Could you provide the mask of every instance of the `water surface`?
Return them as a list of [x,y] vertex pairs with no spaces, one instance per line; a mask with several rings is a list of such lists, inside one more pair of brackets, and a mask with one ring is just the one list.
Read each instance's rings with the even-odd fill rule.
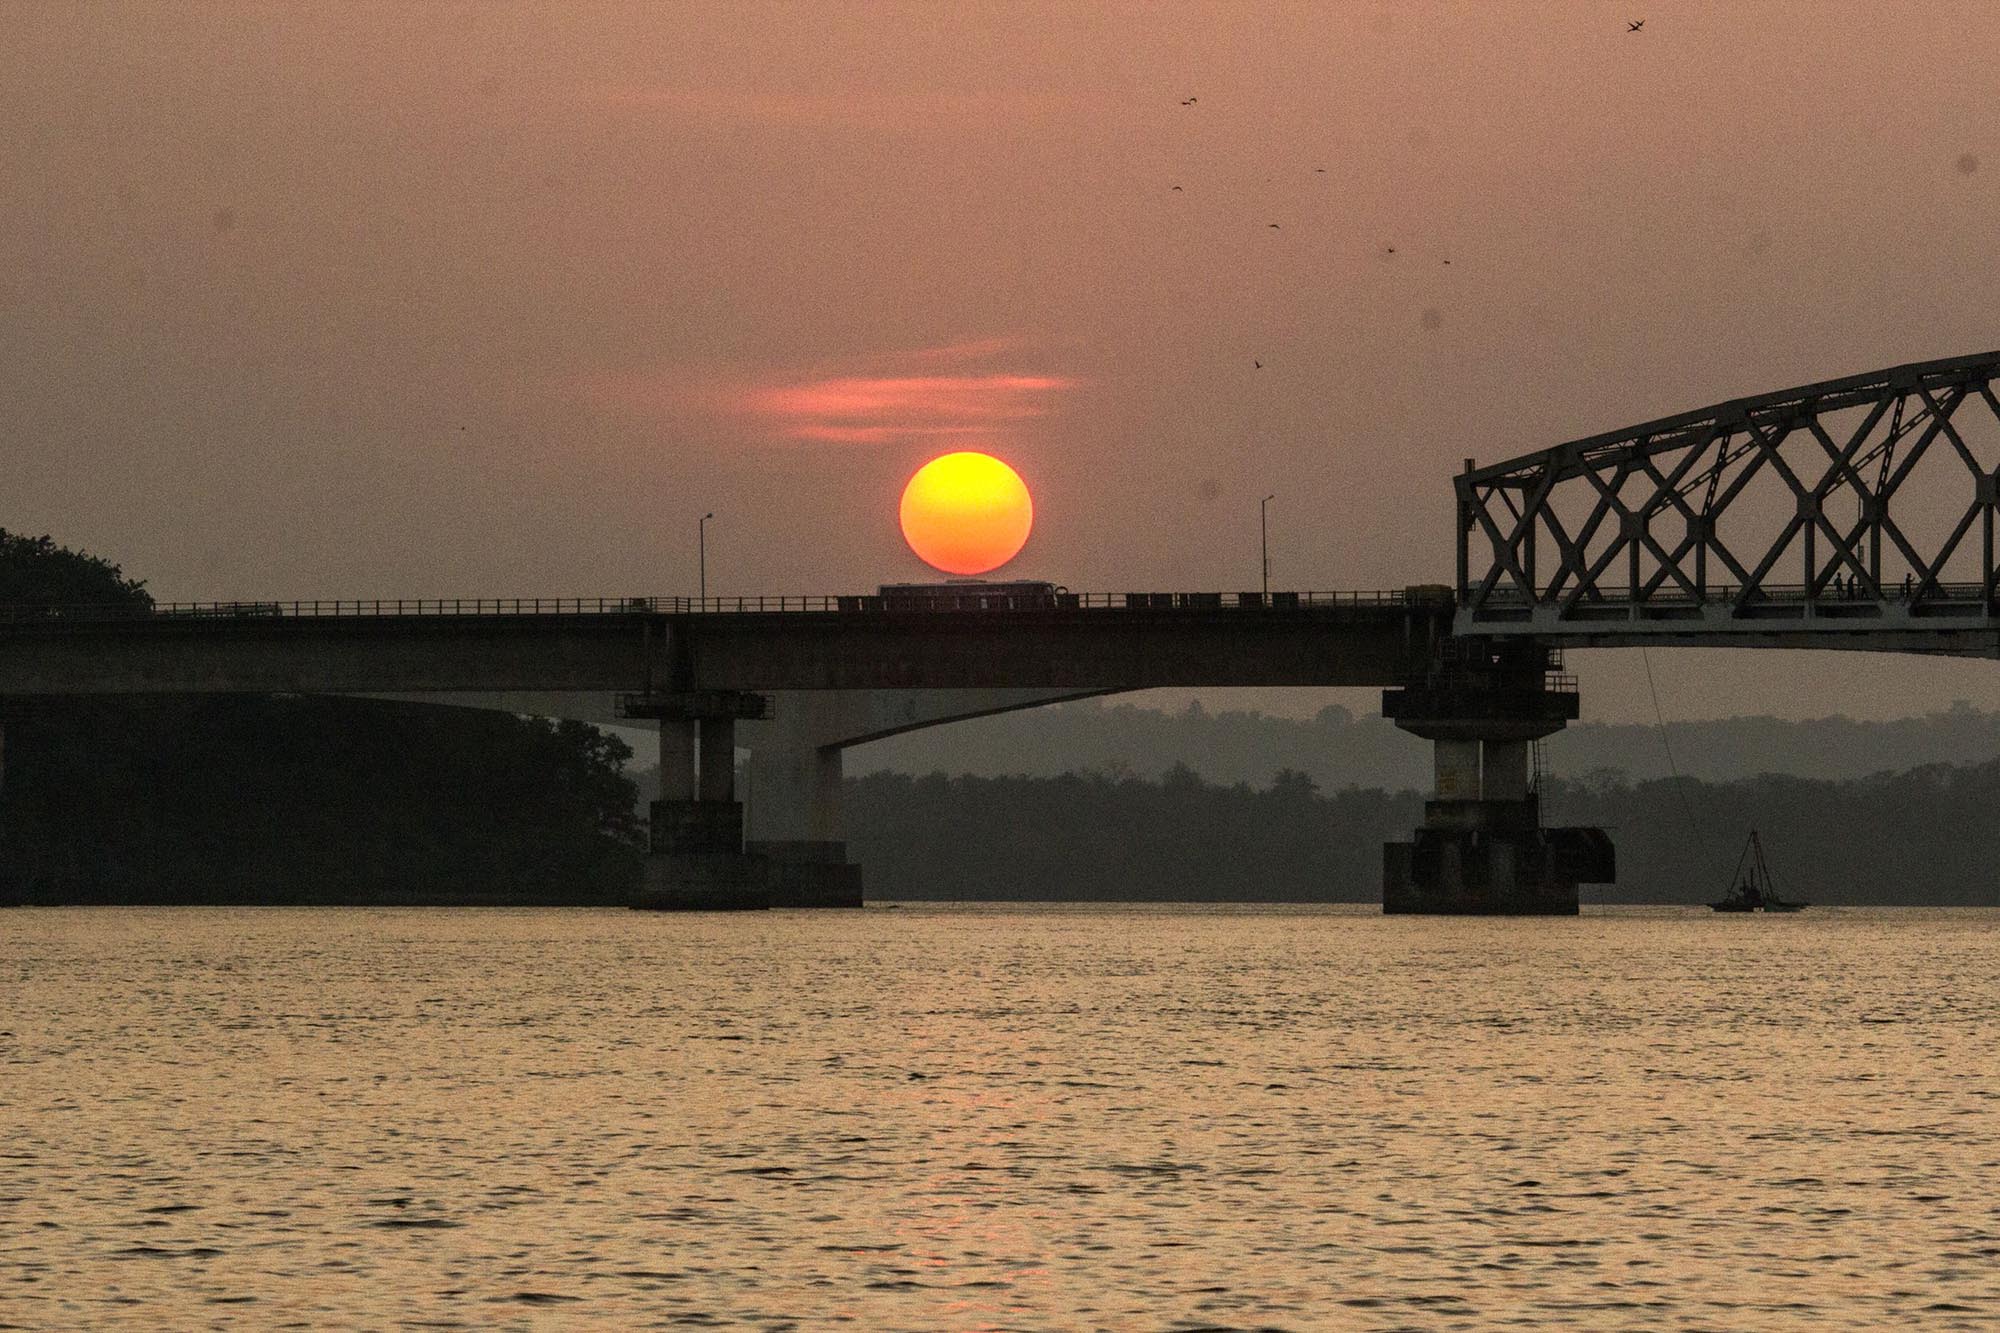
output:
[[1355,909],[1099,909],[1012,907],[681,916],[616,911],[113,909],[0,912],[0,1325],[15,1327],[692,1327],[909,1329],[1991,1326],[2000,1309],[2000,912],[1822,910],[1774,919],[1617,908],[1570,921],[1388,919]]

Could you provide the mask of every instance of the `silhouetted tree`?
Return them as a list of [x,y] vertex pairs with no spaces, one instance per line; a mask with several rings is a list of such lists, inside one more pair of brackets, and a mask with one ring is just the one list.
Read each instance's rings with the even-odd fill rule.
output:
[[1318,795],[1319,788],[1317,782],[1308,774],[1292,768],[1282,768],[1273,776],[1270,790],[1275,798],[1287,801],[1309,801]]
[[142,582],[126,579],[118,566],[104,559],[58,546],[50,536],[29,538],[0,529],[0,605],[20,607],[67,604],[109,604],[150,607],[152,601]]
[[[210,695],[46,698],[8,701],[5,787],[0,799],[0,902],[625,902],[636,885],[641,842],[623,741],[577,722],[552,723],[492,712],[343,698]],[[43,607],[79,603],[151,605],[143,587],[106,560],[0,531],[0,603]]]
[[636,886],[640,842],[623,742],[577,722],[555,723],[488,711],[330,697],[153,696],[138,698],[36,700],[15,705],[8,729],[8,783],[0,821],[16,899],[43,902],[393,902],[618,903]]

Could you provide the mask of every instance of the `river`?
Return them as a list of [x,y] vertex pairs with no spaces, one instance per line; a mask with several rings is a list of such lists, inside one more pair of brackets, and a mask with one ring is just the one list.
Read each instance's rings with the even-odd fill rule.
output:
[[695,916],[581,910],[23,909],[0,914],[0,1327],[729,1327],[764,1329],[1740,1328],[1991,1327],[2000,1302],[2000,911],[1817,909],[1793,918],[1729,918],[1679,909],[1590,909],[1578,920],[1388,919],[1359,908],[909,907]]

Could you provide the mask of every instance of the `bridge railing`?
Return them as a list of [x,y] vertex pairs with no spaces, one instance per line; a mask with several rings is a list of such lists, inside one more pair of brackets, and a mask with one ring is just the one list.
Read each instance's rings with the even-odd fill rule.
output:
[[[1887,580],[1879,593],[1857,582],[1851,591],[1829,585],[1815,590],[1804,584],[1762,584],[1752,587],[1746,600],[1742,585],[1717,583],[1704,588],[1699,599],[1681,588],[1661,587],[1634,600],[1621,589],[1606,593],[1590,592],[1576,598],[1575,607],[1663,608],[1707,606],[1800,606],[1810,601],[1818,606],[1908,604],[1918,606],[1947,604],[1978,608],[1985,593],[1979,582],[1912,582],[1907,585]],[[1488,591],[1483,605],[1495,609],[1524,608],[1534,605],[1558,605],[1563,598],[1542,597],[1532,600],[1516,588],[1499,588]],[[1470,589],[1462,595],[1469,599]]]
[[1451,606],[1453,598],[1449,587],[1426,585],[1396,590],[1330,590],[1226,593],[1216,592],[1073,593],[1058,588],[1045,593],[990,594],[971,588],[915,598],[895,594],[750,596],[697,598],[677,597],[349,599],[336,600],[172,602],[150,604],[0,604],[0,625],[132,621],[160,621],[250,623],[265,620],[409,617],[510,617],[834,613],[864,615],[895,613],[1080,610],[1208,611],[1225,608],[1260,613],[1347,607]]

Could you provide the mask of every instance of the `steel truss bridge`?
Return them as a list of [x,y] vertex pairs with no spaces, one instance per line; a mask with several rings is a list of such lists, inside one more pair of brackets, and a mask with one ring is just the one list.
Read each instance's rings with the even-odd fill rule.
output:
[[2000,511],[2000,406],[1991,384],[2000,371],[2000,351],[1908,365],[1738,400],[1575,441],[1494,465],[1467,468],[1456,478],[1458,635],[1533,636],[1556,645],[1609,646],[1651,643],[1841,648],[2000,657],[2000,566],[1996,566],[1996,511]]
[[1466,471],[1457,477],[1457,582],[1381,592],[969,592],[912,605],[886,596],[252,601],[126,606],[0,605],[0,696],[124,692],[325,692],[976,689],[1133,689],[1167,685],[1400,685],[1468,660],[1528,662],[1539,649],[1646,644],[1841,648],[2000,657],[2000,405],[2000,351],[1909,365],[1732,401]]

